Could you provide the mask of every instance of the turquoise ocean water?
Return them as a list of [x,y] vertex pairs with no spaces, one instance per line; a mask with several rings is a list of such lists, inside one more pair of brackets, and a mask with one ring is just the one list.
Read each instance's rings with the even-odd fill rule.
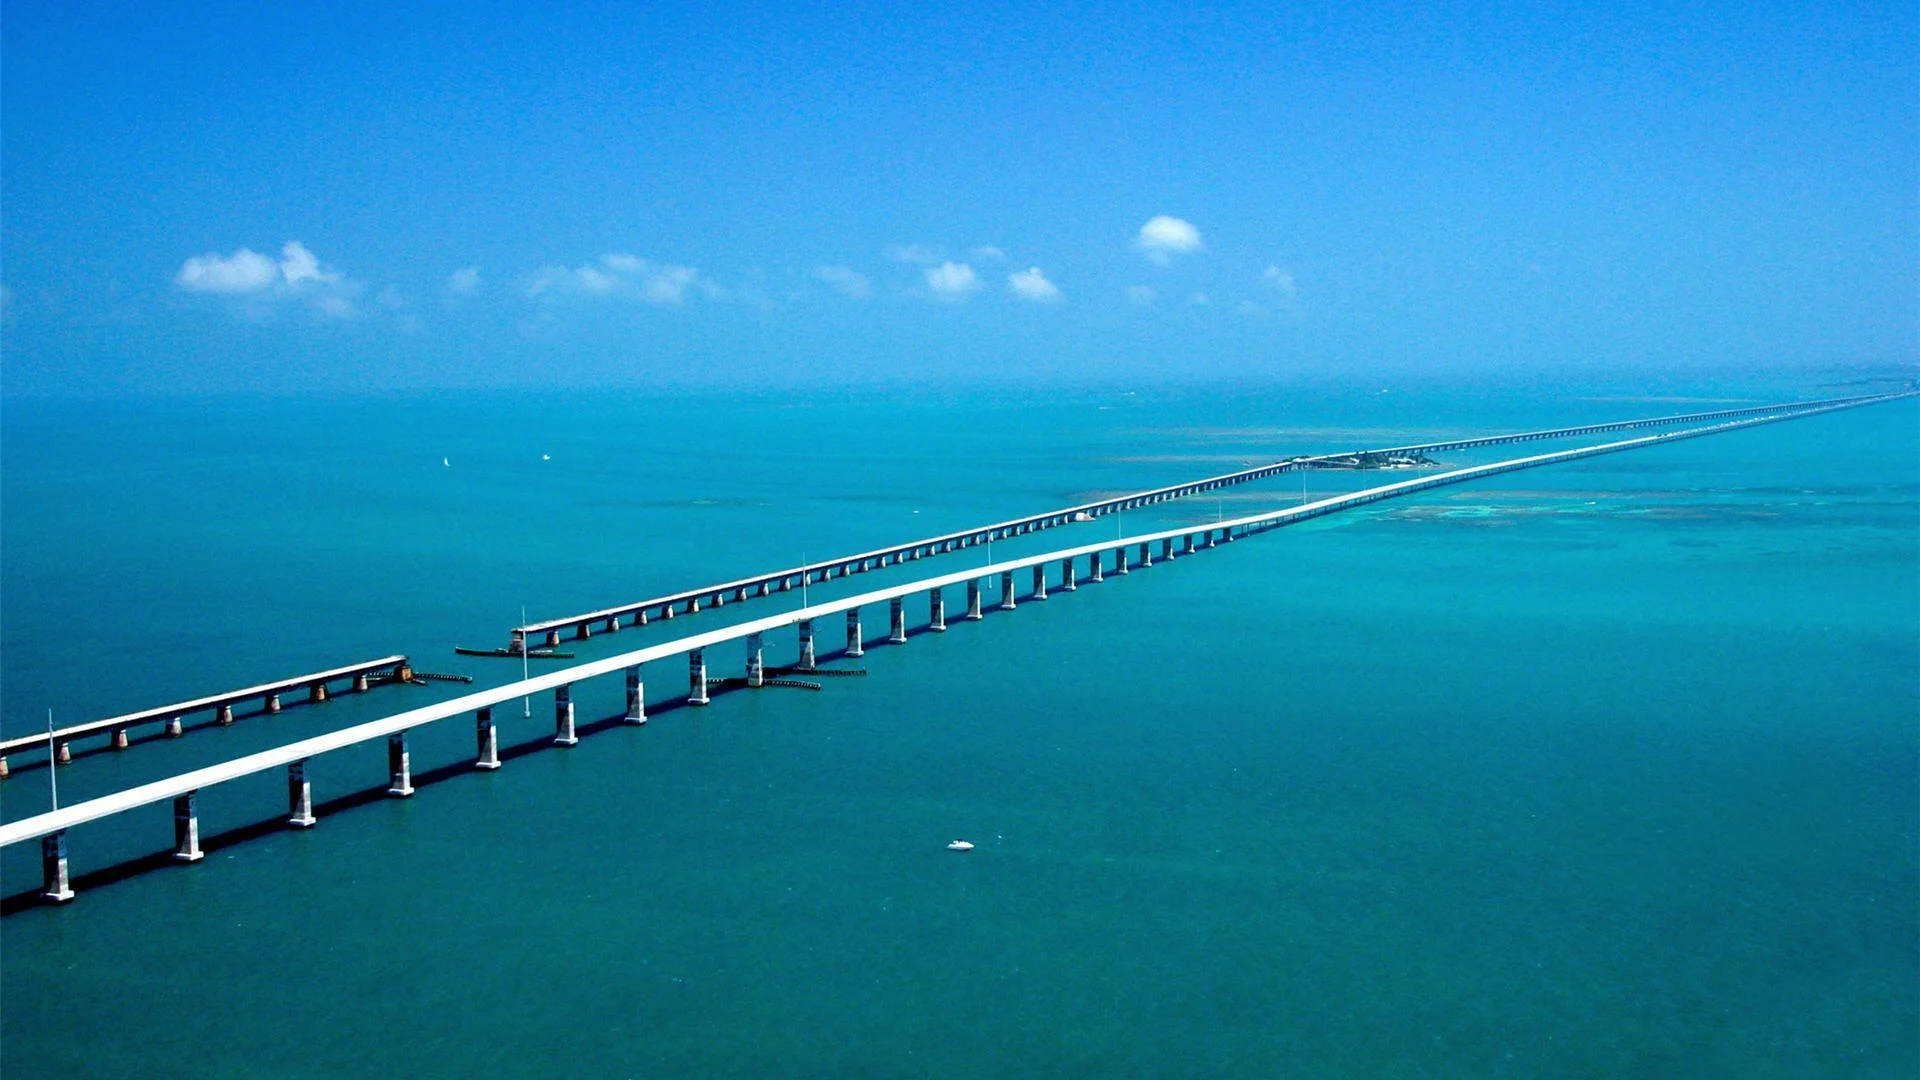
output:
[[[473,732],[463,720],[414,734],[415,797],[384,800],[385,751],[376,743],[316,760],[317,829],[231,836],[283,813],[283,779],[269,774],[202,793],[203,863],[115,872],[171,844],[165,806],[78,828],[70,835],[79,899],[0,917],[0,1070],[10,1077],[443,1075],[1164,1076],[1912,1075],[1920,1058],[1920,639],[1920,408],[1907,401],[1502,477],[1282,530],[866,654],[868,677],[674,707],[685,665],[649,667],[650,724],[620,728],[617,678],[579,687],[585,739],[552,749],[549,701],[503,715],[503,745],[525,748],[493,775],[466,770]],[[1847,392],[1750,378],[1735,385],[1115,388],[753,396],[617,393],[66,404],[7,401],[0,420],[0,734],[91,718],[386,653],[499,684],[518,664],[453,656],[452,644],[499,645],[521,610],[547,617],[1300,453]],[[58,773],[66,802],[458,693],[439,684],[393,688],[83,757]],[[1298,501],[1297,476],[1125,515],[1129,533]],[[45,809],[48,772],[28,766],[0,785],[0,816]],[[676,622],[578,644],[588,658],[715,622]],[[38,886],[37,851],[0,856],[0,894]],[[1006,545],[1034,552],[1111,534],[1106,519]],[[701,615],[711,621],[776,610],[784,598]],[[1314,494],[1375,480],[1323,473]],[[715,675],[740,666],[730,645],[709,652]],[[974,551],[912,567],[959,569]]]

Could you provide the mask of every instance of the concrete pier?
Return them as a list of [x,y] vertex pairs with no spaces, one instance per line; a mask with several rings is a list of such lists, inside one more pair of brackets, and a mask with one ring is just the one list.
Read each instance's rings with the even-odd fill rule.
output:
[[555,688],[554,696],[555,708],[555,734],[552,743],[557,746],[570,747],[577,744],[575,707],[571,697],[571,684],[564,684]]
[[947,629],[945,620],[943,591],[937,587],[929,591],[929,630],[935,632],[943,632]]
[[1125,546],[1121,545],[1113,549],[1113,573],[1117,575],[1127,575],[1130,571]]
[[561,636],[559,630],[555,629],[547,632],[545,636],[545,642],[546,646],[551,648],[558,647],[561,643]]
[[860,657],[864,655],[863,640],[859,612],[858,607],[848,609],[846,613],[846,655],[850,657]]
[[175,837],[174,860],[182,862],[196,862],[204,858],[200,847],[197,817],[197,790],[178,795],[173,801],[173,812]]
[[1183,537],[1183,541],[1182,554],[1187,555],[1195,554],[1195,543],[1193,534],[1189,533]]
[[476,729],[476,753],[475,768],[484,771],[497,770],[501,764],[498,753],[498,736],[493,717],[493,710],[491,706],[479,708],[475,713]]
[[1077,590],[1077,584],[1073,557],[1062,558],[1060,565],[1061,587],[1062,591],[1073,591]]
[[706,706],[710,701],[708,690],[707,675],[703,649],[693,649],[688,652],[689,674],[689,691],[688,704],[696,706]]
[[904,604],[904,597],[893,597],[889,603],[889,633],[888,642],[901,645],[907,641],[906,622]]
[[981,587],[978,579],[969,579],[966,583],[966,591],[967,605],[965,618],[970,621],[978,621],[983,619]]
[[626,710],[622,722],[631,725],[641,725],[646,723],[644,693],[641,666],[636,664],[626,669],[625,678]]
[[1143,542],[1138,545],[1138,555],[1140,564],[1142,568],[1152,567],[1153,563],[1153,557],[1150,542]]
[[813,671],[816,666],[816,652],[813,619],[801,619],[798,624],[798,657],[796,667],[802,671]]
[[1000,609],[1005,610],[1014,610],[1017,605],[1017,600],[1012,570],[1001,573],[1001,596]]
[[361,673],[354,676],[351,684],[353,692],[358,693],[366,692],[369,688],[369,682],[368,677],[365,673]]
[[763,636],[761,632],[751,632],[746,639],[746,680],[749,687],[758,688],[764,686]]
[[402,798],[411,796],[415,791],[410,781],[410,755],[407,742],[407,733],[403,731],[390,735],[388,741],[388,753],[390,781],[386,794],[391,797]]
[[180,717],[173,717],[166,724],[164,728],[165,734],[169,737],[178,737],[182,736],[184,732],[183,721]]
[[222,726],[228,726],[234,723],[234,714],[231,705],[223,704],[217,708],[216,716],[218,724]]
[[41,895],[43,899],[56,903],[65,903],[71,901],[75,895],[70,885],[65,830],[61,830],[42,837],[43,889]]
[[129,745],[129,738],[128,731],[124,726],[112,730],[109,737],[109,746],[115,750],[125,750]]
[[1174,557],[1172,537],[1161,540],[1161,550],[1160,555],[1162,560],[1169,560]]
[[264,699],[263,706],[264,711],[270,714],[280,713],[282,706],[279,694],[270,694]]
[[1036,601],[1044,601],[1048,599],[1048,586],[1044,564],[1036,564],[1032,569],[1032,599]]
[[313,808],[311,783],[307,774],[307,760],[303,758],[288,764],[289,826],[297,828],[308,828],[316,824]]
[[56,739],[53,759],[56,764],[61,765],[71,764],[72,756],[70,742],[65,739]]
[[314,704],[327,702],[330,698],[327,685],[323,683],[317,683],[309,688],[309,702]]

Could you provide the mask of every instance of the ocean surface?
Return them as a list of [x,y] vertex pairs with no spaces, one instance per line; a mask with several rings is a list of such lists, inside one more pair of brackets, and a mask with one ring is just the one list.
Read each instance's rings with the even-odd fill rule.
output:
[[[415,796],[385,799],[385,746],[370,743],[313,762],[319,826],[288,832],[278,772],[202,792],[203,863],[140,868],[172,843],[164,805],[71,830],[77,901],[60,909],[18,901],[39,886],[37,849],[0,854],[0,1073],[24,1077],[455,1076],[1914,1076],[1920,1057],[1920,407],[1910,400],[1500,477],[1286,528],[896,645],[869,644],[862,678],[717,696],[707,709],[683,707],[684,663],[650,665],[648,725],[621,727],[618,678],[579,686],[581,744],[552,749],[550,698],[500,712],[506,767],[476,774],[466,720],[414,732]],[[778,395],[618,392],[3,403],[0,426],[0,734],[14,735],[294,674],[401,651],[421,669],[510,682],[518,662],[454,656],[452,645],[500,646],[518,618],[560,615],[1296,454],[1857,392],[1753,377],[1627,385],[1321,385],[885,391],[795,387]],[[94,739],[57,777],[65,803],[466,691],[442,682],[377,690],[105,752]],[[1297,475],[1124,515],[1126,532],[1213,520],[1302,499]],[[794,594],[571,644],[583,659],[798,603]],[[0,788],[0,817],[23,818],[49,805],[49,770],[24,757]],[[1037,552],[1114,534],[1104,519],[1004,545]],[[1311,475],[1307,496],[1380,482],[1377,473]],[[1558,447],[1531,445],[1440,457],[1457,465]],[[974,549],[908,568],[935,574],[984,558]],[[737,674],[737,645],[709,651],[713,675]],[[794,642],[771,635],[768,662],[789,662]]]

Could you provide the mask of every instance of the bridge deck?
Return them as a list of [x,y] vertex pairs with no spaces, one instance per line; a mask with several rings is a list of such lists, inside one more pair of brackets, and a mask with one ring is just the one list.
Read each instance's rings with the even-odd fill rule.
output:
[[[63,741],[147,723],[160,722],[251,700],[308,688],[320,684],[397,668],[407,663],[407,656],[395,655],[344,666],[122,715],[57,729],[51,733],[51,741]],[[0,740],[0,756],[48,745],[49,733],[43,733]]]
[[[525,624],[512,629],[513,638],[530,643],[533,635],[580,629],[612,619],[629,618],[656,609],[662,612],[698,601],[724,601],[725,596],[800,579],[820,580],[822,575],[863,573],[869,564],[941,553],[948,545],[965,546],[1072,523],[1077,514],[1093,517],[1253,481],[1351,453],[1303,456],[1209,477],[1028,515],[725,582],[683,590],[617,606]],[[1881,399],[1872,395],[1749,407],[1610,422],[1574,427],[1484,436],[1359,452],[1384,454],[1432,452],[1563,438],[1793,411],[1846,406]]]
[[0,847],[49,836],[85,823],[342,748],[402,733],[409,729],[663,659],[853,609],[1005,573],[1136,545],[1220,531],[1243,534],[1279,527],[1414,492],[1515,471],[1725,432],[1906,396],[1906,392],[1867,399],[1857,399],[1691,429],[1542,454],[1400,481],[1297,506],[1206,524],[1133,535],[1003,561],[840,598],[659,643],[277,747],[0,825]]

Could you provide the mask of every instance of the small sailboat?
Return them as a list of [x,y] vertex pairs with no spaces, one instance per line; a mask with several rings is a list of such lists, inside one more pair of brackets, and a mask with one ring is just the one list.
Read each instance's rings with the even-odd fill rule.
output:
[[946,846],[947,850],[958,852],[969,852],[974,850],[975,846],[972,842],[962,839],[955,839]]
[[450,467],[450,461],[447,457],[443,457],[442,463],[444,467]]

